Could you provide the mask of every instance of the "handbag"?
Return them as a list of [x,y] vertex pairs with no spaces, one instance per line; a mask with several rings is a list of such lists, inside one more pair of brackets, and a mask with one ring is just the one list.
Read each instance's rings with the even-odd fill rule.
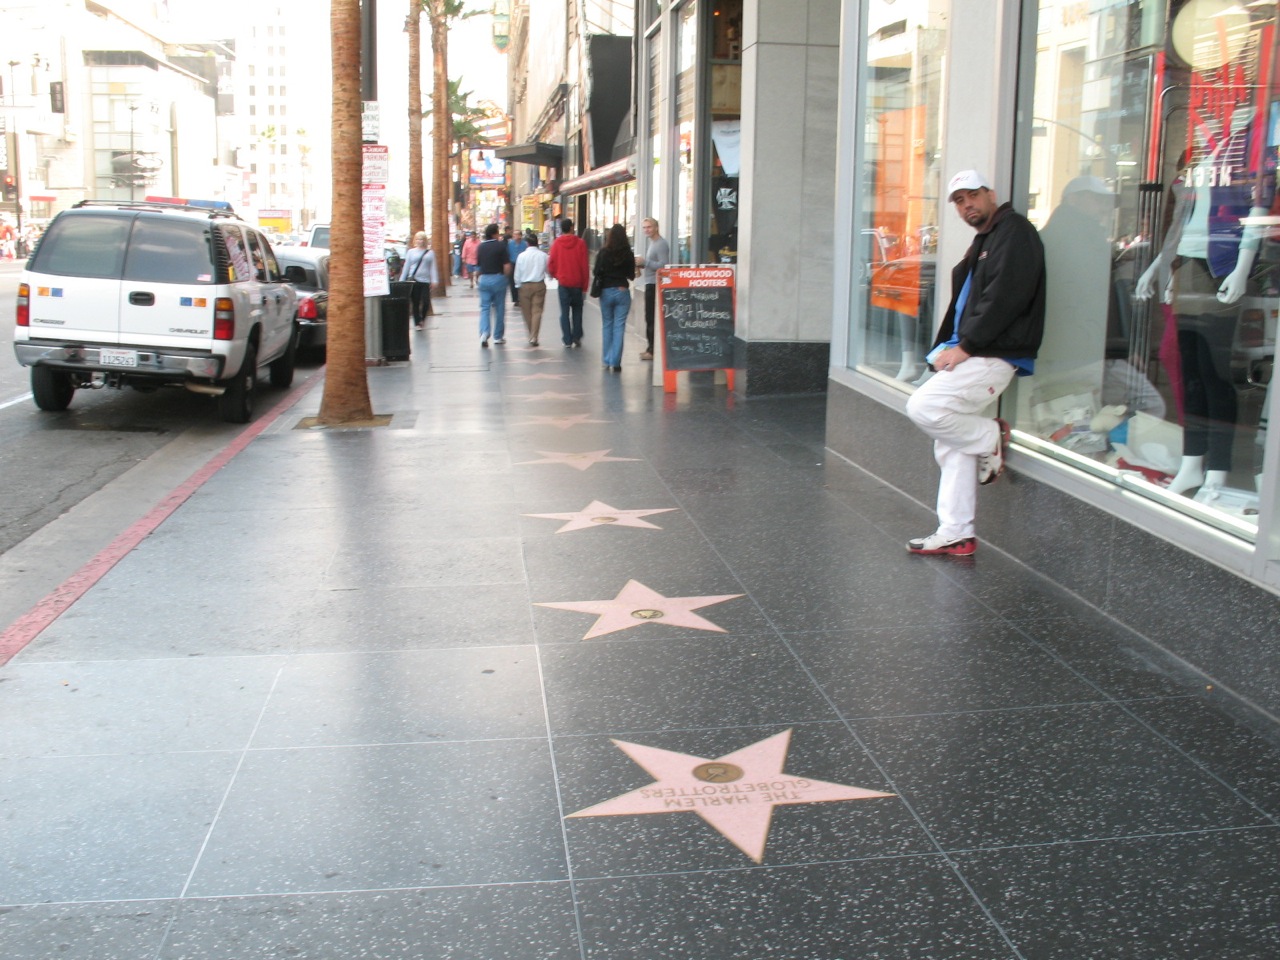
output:
[[593,298],[600,298],[602,291],[602,281],[599,273],[593,271],[593,276],[589,291],[589,295]]

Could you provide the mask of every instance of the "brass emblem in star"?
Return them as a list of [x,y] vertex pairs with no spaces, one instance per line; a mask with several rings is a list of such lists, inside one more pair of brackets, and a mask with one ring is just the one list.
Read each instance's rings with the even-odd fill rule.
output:
[[573,513],[527,514],[532,517],[563,520],[568,521],[556,531],[556,534],[589,528],[595,526],[620,526],[653,529],[661,529],[657,525],[641,519],[649,515],[672,511],[678,508],[667,508],[620,510],[598,500],[593,501],[580,511]]
[[639,458],[617,458],[606,456],[611,450],[603,450],[577,453],[571,452],[559,452],[535,451],[542,455],[545,459],[520,462],[514,465],[563,464],[584,471],[596,464],[606,462],[614,462],[635,461]]
[[535,425],[554,426],[563,430],[576,425],[591,423],[610,423],[610,421],[592,419],[590,414],[576,414],[563,416],[535,416],[530,419],[517,424],[515,426],[530,426]]
[[723,628],[692,611],[743,596],[743,594],[689,597],[666,597],[635,580],[629,580],[614,599],[571,602],[543,602],[534,605],[597,615],[597,620],[584,636],[585,640],[658,621],[668,625],[718,632],[726,632]]
[[792,730],[787,730],[714,760],[617,740],[611,741],[654,779],[653,783],[568,815],[572,818],[693,812],[758,864],[762,862],[774,807],[778,806],[890,797],[895,795],[783,773]]

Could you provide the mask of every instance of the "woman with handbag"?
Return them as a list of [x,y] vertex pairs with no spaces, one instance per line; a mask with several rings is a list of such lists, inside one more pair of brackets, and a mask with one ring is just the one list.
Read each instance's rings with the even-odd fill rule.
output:
[[630,282],[635,278],[635,257],[624,227],[615,223],[608,231],[604,246],[597,254],[593,270],[592,295],[599,297],[602,317],[602,355],[604,368],[620,373],[626,323],[631,304]]
[[424,329],[425,317],[432,313],[430,294],[432,284],[440,282],[434,252],[430,249],[427,236],[424,231],[418,231],[414,237],[413,246],[407,251],[401,274],[402,279],[413,282],[411,293],[412,312],[415,329],[420,330]]

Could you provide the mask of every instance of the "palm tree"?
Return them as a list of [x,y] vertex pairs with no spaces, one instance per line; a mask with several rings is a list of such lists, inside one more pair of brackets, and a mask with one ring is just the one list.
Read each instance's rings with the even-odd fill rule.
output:
[[[449,174],[450,118],[445,110],[435,109],[433,119],[433,162],[432,245],[438,264],[442,265],[440,296],[446,295],[449,273],[449,211],[451,207],[451,182]],[[421,0],[430,22],[433,57],[433,104],[449,104],[447,63],[448,29],[451,21],[477,15],[483,11],[463,12],[464,0]]]
[[422,104],[420,44],[421,40],[420,21],[424,0],[409,0],[409,9],[405,29],[408,36],[408,89],[409,157],[409,241],[423,228],[425,217],[425,206],[422,171],[423,164],[422,133],[423,108]]
[[330,13],[332,41],[332,209],[330,249],[330,298],[328,312],[327,368],[318,422],[328,427],[370,420],[373,416],[367,381],[363,289],[363,257],[361,93],[361,0],[331,0]]
[[[465,177],[469,167],[469,151],[474,146],[481,146],[487,141],[476,121],[483,119],[486,115],[468,102],[473,91],[461,91],[462,78],[448,81],[448,100],[451,119],[451,142],[458,145],[459,166]],[[478,227],[476,223],[468,222],[464,225],[474,229]],[[469,214],[469,206],[464,205],[462,216]],[[469,197],[469,190],[464,186],[464,196]]]

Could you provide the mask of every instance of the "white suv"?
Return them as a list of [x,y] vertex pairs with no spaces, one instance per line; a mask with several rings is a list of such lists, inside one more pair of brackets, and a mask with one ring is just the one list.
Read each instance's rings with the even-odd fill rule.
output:
[[22,277],[18,293],[14,347],[18,362],[31,367],[31,385],[37,407],[54,411],[67,409],[77,388],[174,385],[218,397],[222,418],[239,424],[250,420],[259,365],[269,364],[271,384],[284,388],[292,382],[297,346],[294,288],[285,281],[269,244],[260,231],[237,218],[227,204],[200,206],[165,202],[85,201],[58,215],[48,226]]

